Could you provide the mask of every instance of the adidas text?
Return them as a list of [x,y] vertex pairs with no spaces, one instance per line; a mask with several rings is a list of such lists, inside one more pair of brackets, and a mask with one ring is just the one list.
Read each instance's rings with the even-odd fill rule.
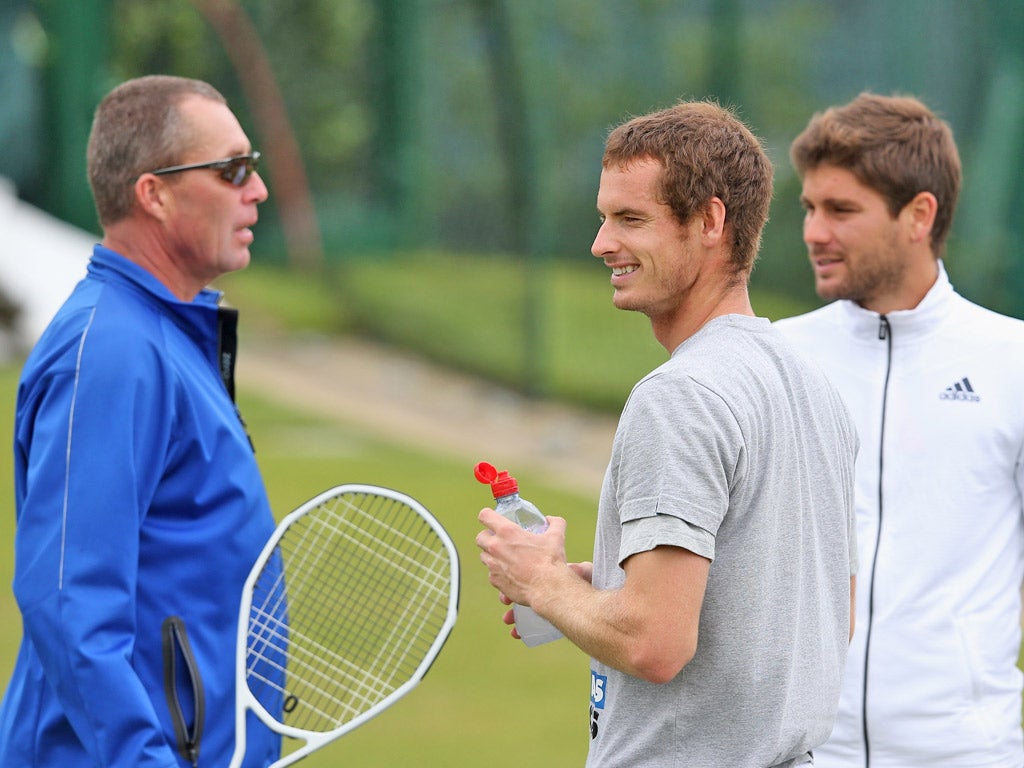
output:
[[968,402],[980,402],[980,396],[974,393],[959,391],[952,391],[948,390],[940,393],[939,398],[943,400],[961,401]]

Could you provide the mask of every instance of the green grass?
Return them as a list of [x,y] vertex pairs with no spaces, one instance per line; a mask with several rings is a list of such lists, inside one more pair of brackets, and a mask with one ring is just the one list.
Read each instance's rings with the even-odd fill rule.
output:
[[[312,768],[346,765],[415,765],[426,768],[487,764],[490,768],[582,765],[587,748],[588,660],[565,641],[530,650],[510,639],[499,617],[504,610],[488,583],[473,541],[479,529],[475,512],[490,501],[469,467],[378,439],[365,430],[299,414],[254,397],[242,389],[238,398],[252,435],[274,509],[281,516],[320,490],[345,481],[393,486],[423,501],[450,531],[459,549],[463,571],[460,616],[452,637],[421,686],[380,716],[300,764]],[[530,271],[506,258],[416,254],[399,259],[361,260],[313,277],[259,264],[220,280],[231,302],[243,310],[242,333],[336,333],[358,331],[500,381],[520,386],[527,351],[539,358],[547,390],[555,397],[598,408],[618,410],[635,379],[664,360],[665,352],[652,338],[645,317],[614,310],[606,272],[595,262],[552,263]],[[21,634],[18,613],[10,591],[14,521],[11,455],[16,368],[0,366],[0,434],[8,435],[7,448],[0,453],[0,685],[6,685]],[[589,498],[562,491],[525,472],[517,472],[525,494],[547,512],[569,520],[569,558],[590,558],[597,490]],[[756,290],[751,294],[756,312],[774,319],[807,310],[807,305]],[[524,318],[531,305],[541,332],[528,351]]]
[[[565,641],[529,650],[509,638],[500,617],[504,610],[489,584],[475,548],[476,512],[491,500],[472,475],[472,468],[377,439],[363,430],[299,414],[241,392],[238,398],[252,435],[274,509],[281,516],[317,492],[344,481],[381,484],[407,492],[428,506],[452,534],[460,553],[463,571],[460,616],[452,637],[422,684],[388,711],[301,764],[310,768],[346,765],[415,765],[427,768],[487,764],[490,768],[581,765],[587,749],[588,660]],[[363,258],[314,276],[258,264],[219,281],[230,303],[242,309],[244,335],[291,333],[335,334],[355,331],[412,350],[455,367],[527,390],[534,384],[550,396],[600,409],[618,410],[634,381],[665,359],[665,352],[652,338],[646,317],[613,309],[607,273],[595,260],[530,266],[503,257],[415,254],[397,258]],[[11,451],[0,449],[0,685],[6,684],[20,637],[19,616],[10,591],[14,519]],[[569,558],[590,559],[597,489],[587,499],[555,488],[523,471],[516,471],[526,495],[545,511],[569,519]],[[17,369],[0,366],[0,432],[11,436]],[[754,302],[761,313],[774,317],[803,310],[768,296]],[[523,371],[532,372],[538,380],[524,382]]]
[[[321,333],[355,332],[410,350],[450,366],[535,394],[605,411],[618,412],[633,383],[666,359],[666,351],[654,340],[646,317],[613,308],[607,268],[593,258],[551,261],[537,264],[502,256],[416,253],[355,259],[311,276],[256,262],[246,270],[223,277],[219,285],[244,313],[245,333],[251,333],[252,323],[273,323],[288,330]],[[778,294],[752,290],[755,312],[773,319],[806,311],[811,306]]]
[[[492,768],[517,768],[524,765],[581,765],[587,749],[588,660],[565,641],[529,650],[509,637],[500,617],[504,610],[488,582],[474,544],[477,511],[491,501],[485,488],[473,479],[472,468],[375,439],[365,431],[302,415],[250,397],[244,391],[239,394],[239,403],[252,435],[274,509],[281,516],[314,494],[343,481],[386,485],[404,491],[423,502],[450,532],[459,551],[463,575],[459,618],[451,638],[421,685],[377,718],[299,764],[312,768],[342,765],[415,765],[428,768],[486,764]],[[0,451],[0,670],[0,686],[6,685],[20,637],[20,619],[10,591],[14,519],[11,451]],[[570,556],[574,559],[590,559],[596,500],[562,492],[523,472],[519,478],[525,494],[549,513],[566,516],[570,525]],[[0,401],[10,405],[0,409],[0,433],[12,435],[16,370],[0,367]]]
[[[407,765],[414,754],[418,766],[448,766],[487,757],[489,766],[581,764],[586,751],[587,659],[566,642],[529,650],[507,637],[499,618],[503,610],[480,562],[473,540],[479,528],[475,513],[491,499],[473,477],[472,468],[380,441],[362,430],[340,427],[241,395],[239,400],[255,443],[275,510],[287,512],[316,492],[342,482],[364,482],[398,488],[423,502],[450,532],[459,550],[463,576],[459,619],[452,637],[421,686],[378,718],[303,763],[310,766],[359,765]],[[568,517],[573,530],[570,557],[589,560],[596,499],[566,494],[524,474],[519,481],[545,510]]]

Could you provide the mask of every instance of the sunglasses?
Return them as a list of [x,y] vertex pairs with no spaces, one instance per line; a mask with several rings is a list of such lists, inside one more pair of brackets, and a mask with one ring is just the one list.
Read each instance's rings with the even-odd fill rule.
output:
[[218,171],[220,178],[235,186],[242,186],[258,168],[261,155],[259,151],[254,151],[249,154],[240,155],[220,160],[202,163],[171,166],[148,172],[157,175],[162,175],[197,169],[213,169]]

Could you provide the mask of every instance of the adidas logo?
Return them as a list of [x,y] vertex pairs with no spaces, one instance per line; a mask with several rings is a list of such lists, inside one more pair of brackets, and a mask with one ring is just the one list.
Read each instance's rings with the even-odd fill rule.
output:
[[968,378],[965,377],[960,380],[955,382],[940,393],[939,398],[943,400],[961,401],[968,402],[979,402],[981,398],[974,390]]

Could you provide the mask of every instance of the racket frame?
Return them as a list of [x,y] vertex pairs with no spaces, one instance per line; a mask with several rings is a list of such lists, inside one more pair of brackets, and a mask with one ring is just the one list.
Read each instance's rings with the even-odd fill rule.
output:
[[[240,768],[246,751],[246,716],[251,710],[263,724],[280,735],[305,742],[302,746],[277,760],[268,768],[283,768],[294,763],[374,718],[416,687],[429,670],[451,632],[457,617],[460,588],[460,574],[458,553],[448,532],[420,502],[401,492],[381,486],[362,484],[344,484],[329,489],[304,503],[281,520],[266,543],[244,582],[240,606],[236,650],[235,750],[229,768]],[[404,504],[413,509],[437,535],[447,551],[451,571],[449,595],[446,618],[424,657],[408,680],[382,699],[340,726],[329,731],[312,731],[287,725],[267,711],[251,692],[247,682],[248,635],[254,588],[264,567],[293,523],[321,505],[339,496],[357,494],[387,498]]]

